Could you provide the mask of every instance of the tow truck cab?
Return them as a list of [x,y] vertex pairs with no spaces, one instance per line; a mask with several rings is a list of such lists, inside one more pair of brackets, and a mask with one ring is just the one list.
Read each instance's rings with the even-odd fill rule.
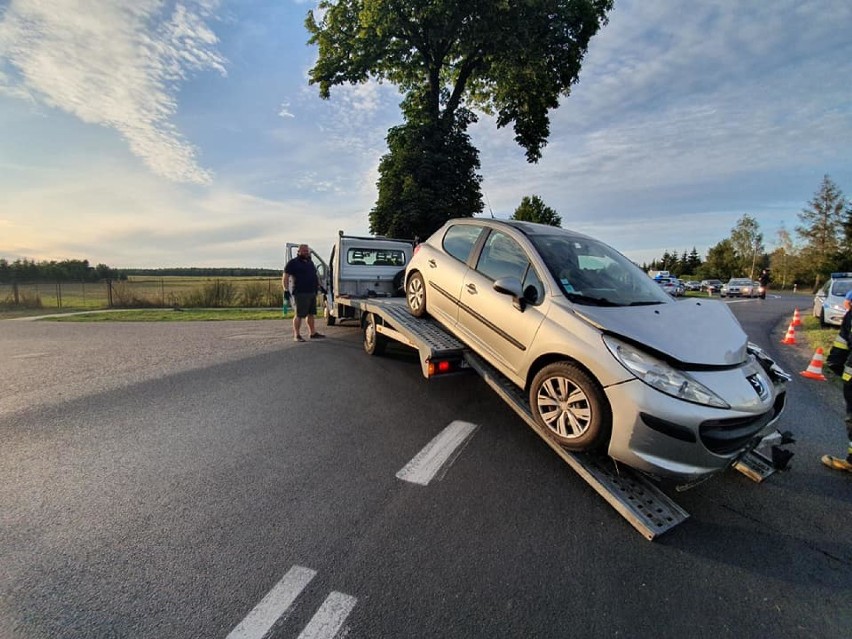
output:
[[[403,281],[405,268],[413,254],[413,242],[389,238],[349,236],[339,231],[327,262],[312,250],[312,257],[317,264],[318,273],[326,291],[324,298],[326,322],[330,327],[340,319],[359,318],[359,309],[338,302],[341,299],[376,298],[404,296]],[[297,246],[288,244],[288,255]]]

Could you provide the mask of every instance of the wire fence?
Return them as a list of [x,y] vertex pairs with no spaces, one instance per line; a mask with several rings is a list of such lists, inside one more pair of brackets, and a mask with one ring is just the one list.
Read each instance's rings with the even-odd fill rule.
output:
[[282,305],[282,291],[280,278],[232,277],[228,278],[177,277],[163,277],[91,282],[47,281],[0,283],[0,307],[15,309],[31,308],[60,309],[151,308],[188,307],[207,308],[230,307],[277,307]]

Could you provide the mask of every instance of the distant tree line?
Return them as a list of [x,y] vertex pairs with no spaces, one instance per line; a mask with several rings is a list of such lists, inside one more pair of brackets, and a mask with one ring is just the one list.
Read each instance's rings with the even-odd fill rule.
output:
[[0,258],[0,283],[49,281],[54,282],[60,281],[93,282],[108,279],[119,279],[120,275],[118,271],[104,264],[99,264],[93,268],[87,260],[37,261],[24,258],[15,260],[11,262],[4,258]]

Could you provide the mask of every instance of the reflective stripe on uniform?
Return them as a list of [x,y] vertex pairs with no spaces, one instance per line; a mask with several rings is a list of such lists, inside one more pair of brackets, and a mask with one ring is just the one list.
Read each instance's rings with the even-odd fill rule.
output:
[[838,335],[836,336],[832,345],[833,348],[837,348],[843,350],[849,350],[849,346],[846,340]]

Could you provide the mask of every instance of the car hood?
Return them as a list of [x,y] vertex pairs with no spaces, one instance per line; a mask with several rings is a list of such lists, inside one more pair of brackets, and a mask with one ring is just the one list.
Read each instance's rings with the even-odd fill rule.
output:
[[656,305],[629,307],[602,307],[574,305],[573,309],[576,314],[609,333],[649,347],[685,364],[720,366],[738,365],[746,360],[748,337],[726,304],[718,301],[707,300],[697,301],[689,300]]

